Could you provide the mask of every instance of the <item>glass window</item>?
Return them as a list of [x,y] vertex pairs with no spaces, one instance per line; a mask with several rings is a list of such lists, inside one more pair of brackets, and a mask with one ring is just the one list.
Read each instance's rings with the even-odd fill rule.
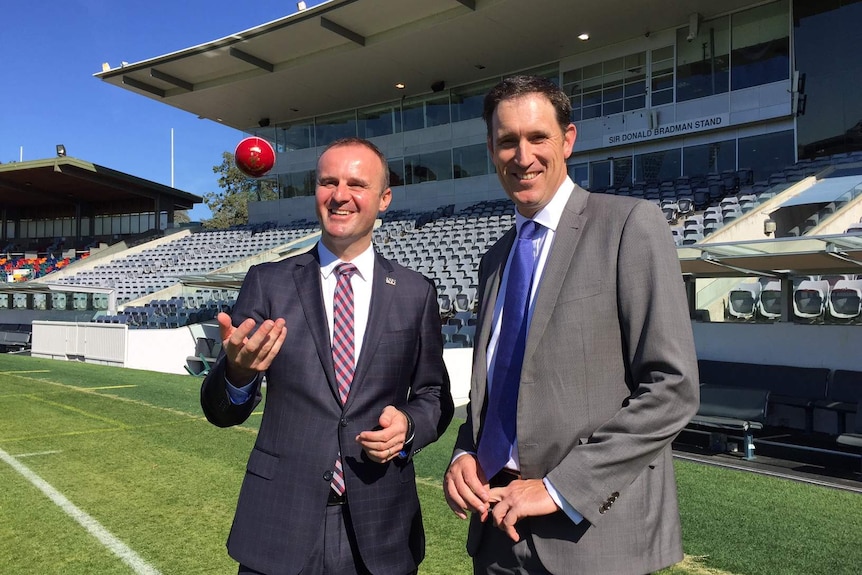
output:
[[599,161],[590,163],[590,181],[589,190],[602,190],[610,186],[610,172],[611,162],[608,160]]
[[638,155],[635,156],[635,175],[636,181],[652,183],[658,183],[663,181],[674,180],[681,175],[681,152],[679,148]]
[[757,7],[732,16],[731,88],[735,90],[787,79],[790,71],[789,36],[789,6],[787,0]]
[[453,89],[451,92],[451,109],[453,122],[469,120],[482,117],[484,97],[487,93],[499,80],[495,80]]
[[316,119],[315,130],[316,146],[325,146],[334,141],[343,138],[357,136],[357,124],[355,111],[350,112],[335,114]]
[[403,131],[409,131],[422,129],[425,127],[424,114],[424,101],[420,98],[406,99],[402,104],[402,113]]
[[630,111],[640,109],[645,107],[646,82],[646,52],[642,52],[634,54],[627,55],[624,60],[624,68],[623,77],[624,85],[623,89],[624,105],[624,111]]
[[400,116],[400,110],[397,110],[392,104],[388,105],[371,108],[362,109],[358,111],[358,135],[363,138],[370,138],[392,134],[397,131],[396,126],[400,127],[400,121],[397,121],[396,116]]
[[286,198],[305,196],[311,196],[315,194],[316,186],[316,174],[314,170],[308,170],[295,172],[279,174],[278,178],[281,189],[281,197]]
[[448,93],[441,95],[425,96],[408,99],[402,104],[403,126],[404,131],[416,130],[450,123],[449,98]]
[[401,158],[393,159],[386,159],[389,166],[390,176],[390,186],[401,186],[405,184],[404,160]]
[[427,127],[449,124],[451,122],[449,97],[448,92],[443,95],[426,100],[426,109],[425,111]]
[[808,158],[862,149],[862,52],[859,48],[858,31],[862,16],[862,2],[812,2],[808,0],[793,0],[794,31],[794,66],[805,75],[804,95],[807,100],[804,114],[797,117],[798,156]]
[[314,132],[312,123],[302,123],[285,127],[280,130],[278,145],[277,149],[280,151],[286,151],[311,148],[314,144],[313,138]]
[[794,138],[792,130],[738,139],[738,164],[740,168],[752,168],[755,181],[766,180],[773,173],[781,170],[785,167],[794,163]]
[[707,144],[689,147],[683,150],[683,159],[684,173],[689,176],[703,176],[710,173],[719,173],[724,170],[736,169],[736,140],[726,140]]
[[579,163],[579,164],[568,165],[568,175],[576,184],[587,189],[590,189],[589,174],[589,164],[585,163]]
[[450,151],[446,151],[418,154],[404,157],[405,172],[406,184],[414,184],[429,181],[436,181],[452,179],[452,156]]
[[455,179],[489,174],[488,165],[488,153],[486,144],[476,144],[476,145],[454,148],[452,152],[453,158],[453,171]]
[[723,17],[703,22],[699,26],[697,36],[689,41],[689,27],[677,29],[676,99],[680,102],[727,92],[729,87],[729,17]]
[[538,67],[521,71],[517,74],[536,76],[546,78],[559,87],[559,74],[558,67],[555,63],[550,65],[545,65]]
[[651,51],[651,91],[650,98],[652,107],[673,102],[674,82],[674,50],[673,45],[661,48]]
[[563,74],[563,89],[569,96],[573,108],[572,121],[578,121],[645,108],[646,104],[646,52],[641,52],[587,66],[583,68],[568,71]]
[[632,183],[632,157],[613,158],[613,185],[616,187],[631,185]]

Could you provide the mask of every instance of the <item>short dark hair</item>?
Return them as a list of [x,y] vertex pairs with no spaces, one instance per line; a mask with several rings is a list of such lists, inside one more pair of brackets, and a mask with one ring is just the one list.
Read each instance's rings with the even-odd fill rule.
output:
[[545,96],[554,108],[558,122],[563,132],[571,122],[572,110],[571,103],[567,95],[552,81],[544,77],[536,76],[519,75],[506,78],[492,88],[485,97],[483,107],[483,118],[486,124],[488,136],[491,136],[493,115],[499,103],[505,100],[536,93]]
[[376,145],[367,139],[356,137],[346,137],[335,140],[327,145],[321,154],[321,156],[329,150],[338,147],[355,145],[362,146],[372,151],[380,159],[384,174],[383,188],[381,189],[381,193],[390,187],[390,173],[388,163],[385,156]]

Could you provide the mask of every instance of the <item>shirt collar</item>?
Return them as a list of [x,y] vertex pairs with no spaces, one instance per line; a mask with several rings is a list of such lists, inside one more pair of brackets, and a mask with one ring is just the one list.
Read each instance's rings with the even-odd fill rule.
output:
[[[574,182],[567,176],[549,203],[536,213],[532,220],[550,230],[555,231],[559,224],[564,210],[574,188]],[[515,222],[518,233],[521,227],[528,219],[515,210]]]
[[[350,262],[356,266],[358,275],[365,281],[370,281],[373,271],[375,256],[373,246],[369,244],[368,248]],[[318,242],[318,251],[322,276],[326,279],[334,272],[336,266],[344,262],[335,256],[322,242]]]

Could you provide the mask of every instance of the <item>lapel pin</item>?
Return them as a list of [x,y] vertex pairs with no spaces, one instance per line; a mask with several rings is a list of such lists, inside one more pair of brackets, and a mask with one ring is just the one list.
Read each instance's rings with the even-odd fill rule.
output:
[[385,280],[386,284],[394,286],[396,285],[396,279],[391,277],[386,277]]

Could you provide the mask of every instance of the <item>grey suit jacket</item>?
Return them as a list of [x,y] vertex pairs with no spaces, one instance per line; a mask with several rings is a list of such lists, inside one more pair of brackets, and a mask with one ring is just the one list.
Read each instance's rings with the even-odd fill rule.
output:
[[[384,407],[391,404],[409,413],[415,422],[414,452],[436,440],[450,423],[453,409],[448,377],[442,357],[442,334],[434,285],[420,274],[376,256],[369,317],[362,348],[346,405],[339,403],[328,326],[323,299],[317,250],[282,261],[251,267],[245,279],[231,317],[235,326],[250,317],[257,320],[285,318],[288,336],[267,374],[266,403],[255,444],[249,459],[228,544],[229,554],[243,564],[270,575],[291,575],[300,572],[314,544],[320,540],[334,462],[340,449],[345,465],[345,480],[350,514],[362,558],[371,572],[402,575],[415,569],[424,556],[424,534],[415,483],[412,457],[381,464],[369,460],[355,440],[357,433],[374,428]],[[208,420],[219,426],[236,425],[246,420],[262,397],[259,388],[254,399],[242,405],[232,405],[226,391],[224,356],[202,383],[201,403]]]
[[[673,242],[661,212],[649,202],[589,193],[576,186],[565,208],[544,271],[528,333],[518,401],[517,438],[521,473],[524,478],[548,478],[559,492],[585,519],[577,526],[562,512],[528,519],[538,557],[551,573],[644,574],[677,562],[683,555],[670,443],[698,409],[697,364],[684,287]],[[474,452],[481,436],[486,390],[486,353],[502,271],[516,234],[512,229],[487,252],[480,265],[480,306],[468,418],[459,431],[456,448]],[[473,516],[467,550],[473,555],[481,538],[481,524]]]

